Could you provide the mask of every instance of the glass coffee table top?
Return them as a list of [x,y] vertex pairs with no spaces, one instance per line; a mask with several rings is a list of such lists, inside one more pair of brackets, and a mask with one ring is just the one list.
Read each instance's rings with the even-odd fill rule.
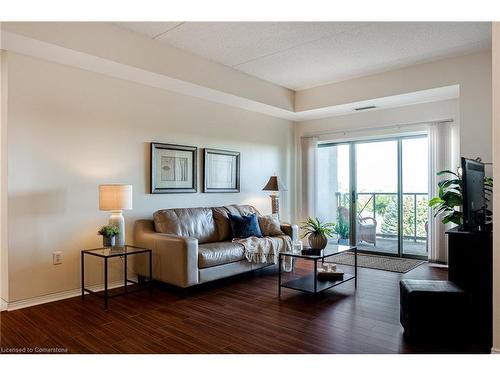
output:
[[284,252],[280,255],[314,260],[323,259],[327,257],[331,256],[348,251],[353,251],[357,248],[355,246],[343,245],[338,245],[330,244],[326,248],[322,250],[318,249],[313,249],[309,247],[304,247],[304,249],[300,251],[294,252]]
[[91,249],[86,249],[81,252],[102,257],[110,257],[119,256],[127,254],[133,254],[151,251],[148,249],[131,245],[126,245],[121,247],[117,246],[113,247],[106,247]]

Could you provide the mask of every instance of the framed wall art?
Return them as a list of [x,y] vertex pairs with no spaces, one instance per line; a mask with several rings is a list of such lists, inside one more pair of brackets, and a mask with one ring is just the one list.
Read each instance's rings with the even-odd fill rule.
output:
[[195,193],[197,190],[197,147],[158,143],[151,143],[151,166],[150,171],[151,193],[156,194],[161,193]]
[[207,193],[234,192],[240,192],[240,152],[227,151],[214,149],[204,149],[204,156],[203,160],[204,170],[204,179],[203,192]]

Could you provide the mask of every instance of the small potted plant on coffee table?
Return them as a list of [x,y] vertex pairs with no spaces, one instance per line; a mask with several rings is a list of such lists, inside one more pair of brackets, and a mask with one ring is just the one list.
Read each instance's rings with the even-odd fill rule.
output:
[[327,223],[323,223],[317,218],[313,218],[309,217],[307,221],[300,227],[305,231],[303,237],[308,236],[308,240],[309,244],[312,249],[323,249],[327,246],[328,242],[328,237],[332,237],[334,230],[334,224],[326,222]]
[[119,230],[117,226],[111,225],[106,225],[104,226],[103,226],[99,229],[98,234],[103,236],[103,247],[114,247],[115,245],[115,241],[116,235],[120,234],[119,233]]

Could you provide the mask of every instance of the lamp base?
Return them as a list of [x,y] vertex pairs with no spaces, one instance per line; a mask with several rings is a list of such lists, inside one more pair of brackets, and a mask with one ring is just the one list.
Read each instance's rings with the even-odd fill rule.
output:
[[279,218],[280,215],[279,214],[280,209],[279,206],[279,198],[278,194],[271,194],[270,197],[271,197],[272,213],[273,214],[277,214],[278,218]]
[[124,247],[125,243],[125,223],[123,215],[121,210],[117,211],[112,211],[111,215],[109,219],[109,225],[113,225],[117,227],[119,231],[119,233],[115,238],[115,246],[118,247]]

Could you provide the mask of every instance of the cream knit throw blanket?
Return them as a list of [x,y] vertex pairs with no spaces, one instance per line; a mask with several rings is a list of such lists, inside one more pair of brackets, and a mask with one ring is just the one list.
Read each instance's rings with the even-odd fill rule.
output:
[[[232,239],[233,242],[241,244],[244,248],[244,253],[247,260],[254,263],[269,263],[274,264],[278,263],[278,255],[280,248],[282,252],[292,252],[292,242],[290,236],[277,236],[275,237],[264,237],[260,238],[256,237],[251,237],[240,239]],[[285,257],[284,262],[291,262],[291,257]]]

